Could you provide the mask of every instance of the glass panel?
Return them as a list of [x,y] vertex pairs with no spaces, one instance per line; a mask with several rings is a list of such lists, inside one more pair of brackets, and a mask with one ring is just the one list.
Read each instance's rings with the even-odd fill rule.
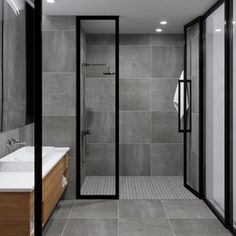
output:
[[224,17],[224,5],[222,5],[207,18],[205,23],[206,25],[206,57],[205,61],[206,65],[206,78],[205,85],[206,89],[205,110],[205,134],[206,136],[205,141],[206,173],[206,197],[220,214],[224,217],[224,143],[224,127],[225,123],[224,118],[224,61],[225,58],[224,53],[224,26],[225,22]]
[[187,103],[190,103],[190,95],[191,97],[191,110],[188,105],[187,114],[187,129],[190,129],[190,124],[192,125],[191,132],[186,133],[187,139],[186,143],[187,147],[187,184],[191,187],[198,192],[199,190],[199,39],[200,35],[199,24],[198,22],[187,29],[187,42],[186,40],[187,46],[187,78],[191,83],[191,92],[190,89],[190,83],[187,84]]
[[115,20],[81,20],[81,75],[80,79],[81,87],[81,161],[81,195],[115,195]]
[[234,61],[233,70],[233,122],[234,120],[233,127],[233,170],[233,220],[235,230],[236,228],[236,23],[236,5],[234,0],[233,3],[233,46],[233,63]]

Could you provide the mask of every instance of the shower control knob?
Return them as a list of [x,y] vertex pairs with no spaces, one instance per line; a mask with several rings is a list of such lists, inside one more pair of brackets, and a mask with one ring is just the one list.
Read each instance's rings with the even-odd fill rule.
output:
[[91,135],[93,134],[89,131],[91,130],[84,130],[83,133],[84,136]]

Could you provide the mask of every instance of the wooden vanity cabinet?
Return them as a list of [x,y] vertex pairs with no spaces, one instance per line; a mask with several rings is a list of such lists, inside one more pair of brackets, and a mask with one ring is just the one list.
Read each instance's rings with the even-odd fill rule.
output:
[[[34,234],[32,230],[34,227],[34,191],[30,192],[0,192],[0,236],[33,236]],[[62,178],[64,177],[68,178],[69,157],[67,153],[48,174],[44,177],[43,182],[43,191],[42,214],[42,219],[43,225],[47,222],[58,202],[62,195],[65,190],[66,186],[62,187]]]

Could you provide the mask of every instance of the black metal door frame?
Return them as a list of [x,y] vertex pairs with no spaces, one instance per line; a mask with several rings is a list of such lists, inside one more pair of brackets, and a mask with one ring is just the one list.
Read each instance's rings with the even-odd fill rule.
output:
[[[203,130],[203,115],[202,117],[203,111],[202,112],[203,102],[203,62],[202,57],[203,53],[202,40],[203,31],[202,24],[202,17],[198,17],[184,26],[184,36],[185,40],[184,53],[184,72],[185,70],[184,77],[184,95],[185,93],[184,100],[184,126],[182,130],[183,134],[184,142],[184,186],[198,198],[202,198],[203,190],[203,159],[202,152],[203,142],[202,138]],[[192,100],[191,95],[192,97],[191,86],[191,80],[188,80],[187,75],[187,31],[189,27],[191,27],[199,22],[199,139],[199,192],[187,183],[187,141],[188,132],[192,132],[192,121],[191,123],[192,116],[191,112]],[[188,88],[187,83],[190,83],[190,107],[189,111],[190,115],[189,119],[190,121],[190,125],[188,125],[187,111],[186,106],[187,108],[187,102],[186,97]],[[180,116],[179,119],[180,120]]]
[[[76,65],[77,63],[76,79],[76,118],[76,145],[77,149],[76,168],[76,198],[79,199],[119,199],[119,16],[113,16],[88,15],[84,16],[76,16],[76,28],[77,60]],[[81,108],[80,97],[80,85],[81,63],[80,53],[81,51],[81,41],[80,36],[81,24],[81,20],[114,20],[115,22],[115,82],[115,195],[81,195],[81,164],[80,145],[80,141],[81,137],[80,132],[81,127],[80,126],[80,112]]]

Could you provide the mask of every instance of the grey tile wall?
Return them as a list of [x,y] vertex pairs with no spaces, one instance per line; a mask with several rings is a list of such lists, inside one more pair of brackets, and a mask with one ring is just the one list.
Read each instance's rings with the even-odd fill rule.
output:
[[145,46],[127,45],[124,45],[120,46],[120,78],[149,78],[150,76],[150,46]]
[[120,94],[120,110],[123,111],[130,111],[149,110],[150,108],[150,80],[144,79],[131,79],[127,80],[124,79],[120,80],[120,88],[119,86]]
[[30,124],[23,127],[12,130],[6,132],[0,133],[0,158],[4,157],[6,155],[10,153],[8,152],[14,151],[11,149],[10,151],[8,147],[6,147],[6,140],[9,138],[13,138],[18,139],[22,141],[24,141],[28,144],[32,146],[34,143],[34,132],[33,128],[34,128],[33,124]]
[[52,17],[44,16],[43,19],[43,145],[49,145],[63,147],[67,146],[71,148],[70,155],[70,160],[69,179],[70,183],[64,197],[66,199],[75,199],[75,178],[76,136],[75,132],[76,124],[76,85],[76,23],[75,17],[67,16],[60,17],[58,16]]
[[[178,132],[177,114],[172,103],[179,76],[183,69],[183,48],[184,42],[183,35],[120,35],[120,95],[119,93],[120,104],[120,175],[182,175],[183,152],[182,137]],[[114,142],[111,138],[113,124],[108,115],[114,107],[114,81],[102,78],[101,74],[102,69],[94,68],[92,72],[89,68],[86,79],[87,83],[86,88],[86,106],[89,111],[87,119],[92,133],[95,132],[94,138],[89,137],[88,142],[96,143],[101,142],[103,146],[107,142]],[[95,63],[113,62],[115,53],[111,50],[114,44],[114,35],[87,35],[87,50],[89,50],[89,54],[87,54],[87,61]],[[107,159],[107,150],[104,148],[104,174],[107,174],[106,169],[110,169],[110,164]],[[101,157],[96,157],[99,161],[94,166],[98,165],[97,169],[100,170],[100,161]],[[98,174],[94,168],[93,172]]]
[[148,144],[121,144],[120,147],[120,175],[123,176],[146,176],[150,175],[150,158],[149,160],[150,154],[150,145]]

